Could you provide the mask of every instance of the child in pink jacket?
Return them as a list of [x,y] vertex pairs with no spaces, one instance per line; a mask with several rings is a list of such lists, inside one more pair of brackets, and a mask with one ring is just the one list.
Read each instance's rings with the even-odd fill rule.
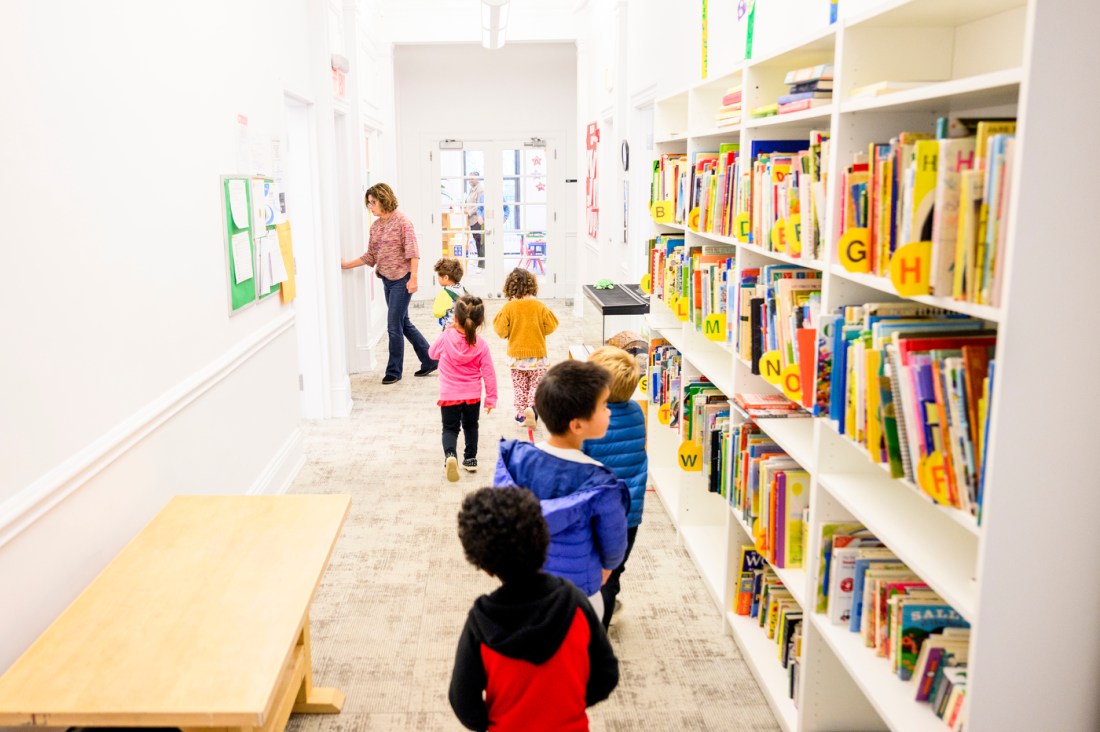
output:
[[442,417],[442,442],[445,455],[445,467],[448,480],[454,482],[459,479],[457,456],[457,441],[460,425],[464,434],[465,441],[463,467],[472,474],[477,468],[477,453],[479,410],[483,383],[485,392],[485,408],[488,415],[497,404],[497,390],[495,373],[488,345],[476,335],[484,323],[484,307],[481,298],[468,294],[462,296],[455,301],[453,326],[445,329],[429,350],[430,357],[439,361],[440,396],[438,401]]

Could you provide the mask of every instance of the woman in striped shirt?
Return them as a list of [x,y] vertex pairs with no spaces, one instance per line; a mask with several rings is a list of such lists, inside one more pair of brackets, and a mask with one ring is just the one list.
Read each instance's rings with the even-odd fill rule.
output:
[[342,261],[342,269],[350,269],[364,265],[374,267],[376,275],[382,280],[388,311],[389,358],[382,384],[391,384],[399,381],[402,375],[405,337],[409,340],[421,364],[421,369],[415,372],[415,376],[425,376],[435,371],[439,365],[428,353],[429,343],[409,319],[408,310],[412,295],[418,288],[419,250],[414,228],[407,216],[397,210],[398,201],[391,187],[382,182],[368,189],[365,196],[366,206],[376,218],[371,227],[368,249],[361,257]]

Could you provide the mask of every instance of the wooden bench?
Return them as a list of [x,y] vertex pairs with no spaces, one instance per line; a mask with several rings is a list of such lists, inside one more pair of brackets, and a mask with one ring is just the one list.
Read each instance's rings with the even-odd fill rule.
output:
[[339,713],[344,698],[340,690],[313,687],[308,609],[349,509],[351,496],[344,495],[262,496],[182,496],[173,498],[0,678],[0,724],[44,726],[136,726],[193,729],[282,730],[291,713]]

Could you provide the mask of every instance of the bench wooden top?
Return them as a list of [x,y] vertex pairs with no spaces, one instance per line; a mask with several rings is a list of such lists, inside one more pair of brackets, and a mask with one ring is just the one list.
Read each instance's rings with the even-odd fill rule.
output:
[[0,678],[0,724],[70,725],[245,726],[259,725],[299,632],[350,505],[350,495],[297,495],[293,496],[181,496],[173,498]]

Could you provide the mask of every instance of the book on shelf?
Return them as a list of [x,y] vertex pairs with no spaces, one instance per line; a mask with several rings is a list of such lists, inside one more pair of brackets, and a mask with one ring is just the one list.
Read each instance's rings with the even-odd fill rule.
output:
[[754,545],[749,544],[741,546],[738,564],[738,582],[733,603],[733,612],[738,615],[746,616],[750,614],[752,606],[752,598],[754,591],[754,583],[755,574],[760,571],[766,566],[763,558],[757,551]]
[[778,111],[778,104],[774,103],[770,103],[756,107],[750,110],[750,115],[755,118],[762,118],[775,115]]
[[797,112],[826,105],[832,102],[830,98],[805,98],[796,101],[792,101],[784,103],[779,103],[777,107],[777,114],[785,114]]
[[830,572],[834,537],[848,538],[849,540],[840,542],[845,546],[849,543],[851,538],[868,539],[874,539],[873,535],[861,524],[853,522],[827,522],[820,525],[819,532],[818,555],[816,559],[818,565],[816,595],[814,603],[816,613],[828,613],[829,590],[831,581]]
[[784,81],[785,84],[794,84],[815,81],[831,81],[833,78],[833,64],[818,64],[789,71],[785,76]]

